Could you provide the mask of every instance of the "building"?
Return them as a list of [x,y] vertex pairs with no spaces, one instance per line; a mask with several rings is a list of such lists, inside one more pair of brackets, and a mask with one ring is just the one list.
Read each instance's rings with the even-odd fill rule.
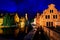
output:
[[20,19],[16,13],[15,18],[15,22],[18,23],[18,28],[19,26],[20,31],[24,32],[25,30],[25,25],[27,25],[28,17],[27,18],[27,14],[26,12],[25,17],[20,17]]
[[3,14],[1,12],[0,17],[0,26],[2,26],[3,22],[3,16],[2,18]]
[[3,23],[3,18],[0,18],[0,27]]
[[48,27],[53,27],[57,28],[55,27],[60,26],[60,12],[56,9],[54,4],[50,4],[49,6],[48,4],[48,8],[44,10],[42,14],[40,16],[39,18],[38,16],[39,20],[40,21],[36,20],[38,21],[40,26],[45,27],[45,26]]
[[19,27],[21,30],[22,31],[24,31],[25,25],[25,19],[26,18],[22,17],[20,18]]
[[37,20],[36,22],[37,26],[40,26],[40,18],[39,20],[40,16],[40,13],[37,13],[36,21]]
[[3,14],[0,14],[0,30],[0,34],[3,34],[3,30],[1,28],[2,28],[3,20],[3,16],[2,18]]
[[17,12],[14,17],[15,23],[18,23],[19,22],[19,18]]

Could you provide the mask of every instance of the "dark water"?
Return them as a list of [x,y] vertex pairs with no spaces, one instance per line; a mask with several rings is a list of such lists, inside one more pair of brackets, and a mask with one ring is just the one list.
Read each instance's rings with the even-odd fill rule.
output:
[[[39,30],[37,30],[34,36],[33,40],[48,40],[50,39],[46,36],[48,35],[45,35],[43,30],[41,29]],[[40,35],[39,33],[40,31]]]
[[20,33],[19,31],[19,33],[16,38],[14,35],[0,35],[0,40],[23,40],[24,36],[25,38],[26,33]]
[[[3,32],[5,32],[5,33],[1,35],[0,36],[0,40],[23,40],[26,34],[27,35],[29,33],[21,32],[19,32],[16,38],[14,35],[14,29],[17,29],[15,28],[10,29],[12,28],[7,29],[9,28],[4,28],[7,30]],[[27,31],[30,32],[28,31],[32,30],[32,26],[30,25],[29,24],[28,29]]]

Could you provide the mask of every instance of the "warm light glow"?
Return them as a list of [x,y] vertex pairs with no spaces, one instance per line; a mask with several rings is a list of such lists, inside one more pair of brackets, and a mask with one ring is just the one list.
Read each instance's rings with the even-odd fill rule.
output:
[[25,26],[25,18],[21,17],[19,25],[20,28],[24,28]]
[[0,30],[0,34],[3,34],[3,30],[1,28]]
[[24,22],[21,22],[21,28],[24,28],[25,24]]
[[40,26],[40,15],[41,14],[37,13],[36,21],[36,25],[39,26]]
[[3,23],[3,18],[0,18],[0,25],[4,24]]
[[[44,27],[47,26],[47,22],[50,22],[50,26],[52,26],[53,25],[56,28],[57,25],[60,26],[60,24],[56,24],[56,23],[60,23],[59,19],[60,20],[60,12],[56,9],[54,4],[50,4],[50,5],[48,5],[48,9],[46,9],[43,12],[40,16],[39,13],[37,13],[37,17],[36,17],[36,24],[37,24],[37,26],[42,26]],[[46,15],[49,15],[50,17],[49,19],[46,19]],[[55,19],[53,18],[53,15],[57,15],[57,18]],[[51,23],[52,21],[53,23]],[[51,10],[52,10],[52,11]],[[55,16],[56,17],[56,16]],[[58,22],[59,21],[59,22]],[[49,24],[48,25],[49,25]]]
[[19,18],[17,12],[14,18],[15,20],[15,22],[19,22]]

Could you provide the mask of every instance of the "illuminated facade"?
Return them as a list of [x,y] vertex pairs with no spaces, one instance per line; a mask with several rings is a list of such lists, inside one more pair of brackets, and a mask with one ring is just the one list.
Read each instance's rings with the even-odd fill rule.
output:
[[19,28],[23,29],[24,31],[25,23],[25,19],[26,18],[22,17],[21,16],[19,24]]
[[3,18],[0,18],[0,27],[3,23]]
[[38,17],[40,21],[36,20],[38,21],[40,26],[45,27],[43,26],[50,27],[54,26],[56,29],[56,26],[60,26],[60,12],[56,9],[54,4],[50,4],[49,6],[48,4],[48,9],[45,9],[43,12],[40,16],[41,17]]
[[17,12],[14,18],[15,22],[19,23],[17,22],[19,22],[19,18]]
[[23,17],[19,18],[19,24],[18,24],[21,31],[24,31],[26,23],[27,19],[28,20],[27,14],[26,12],[25,17]]
[[[3,17],[0,17],[0,34],[4,33],[3,32],[2,28],[1,30],[3,22]],[[0,15],[1,16],[3,16],[2,12]]]
[[1,30],[3,22],[3,18],[0,18],[0,34],[4,33],[3,32],[2,28]]
[[0,26],[2,26],[3,22],[3,13],[1,13],[0,16]]
[[40,14],[38,13],[37,12],[36,22],[37,26],[40,26],[40,20],[39,17],[40,19]]

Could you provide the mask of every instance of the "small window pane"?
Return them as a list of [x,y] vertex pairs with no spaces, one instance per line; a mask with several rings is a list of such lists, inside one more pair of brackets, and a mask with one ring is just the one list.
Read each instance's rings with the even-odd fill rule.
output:
[[53,10],[50,10],[50,13],[53,13]]
[[53,15],[54,20],[55,19],[55,15]]
[[48,15],[48,19],[50,19],[50,15]]
[[57,15],[53,15],[53,18],[56,19],[57,19]]
[[52,12],[53,14],[53,9]]
[[51,9],[50,12],[51,14]]
[[57,20],[57,16],[56,14],[56,18]]
[[46,26],[48,27],[48,22],[46,22]]
[[45,17],[47,20],[47,15]]

